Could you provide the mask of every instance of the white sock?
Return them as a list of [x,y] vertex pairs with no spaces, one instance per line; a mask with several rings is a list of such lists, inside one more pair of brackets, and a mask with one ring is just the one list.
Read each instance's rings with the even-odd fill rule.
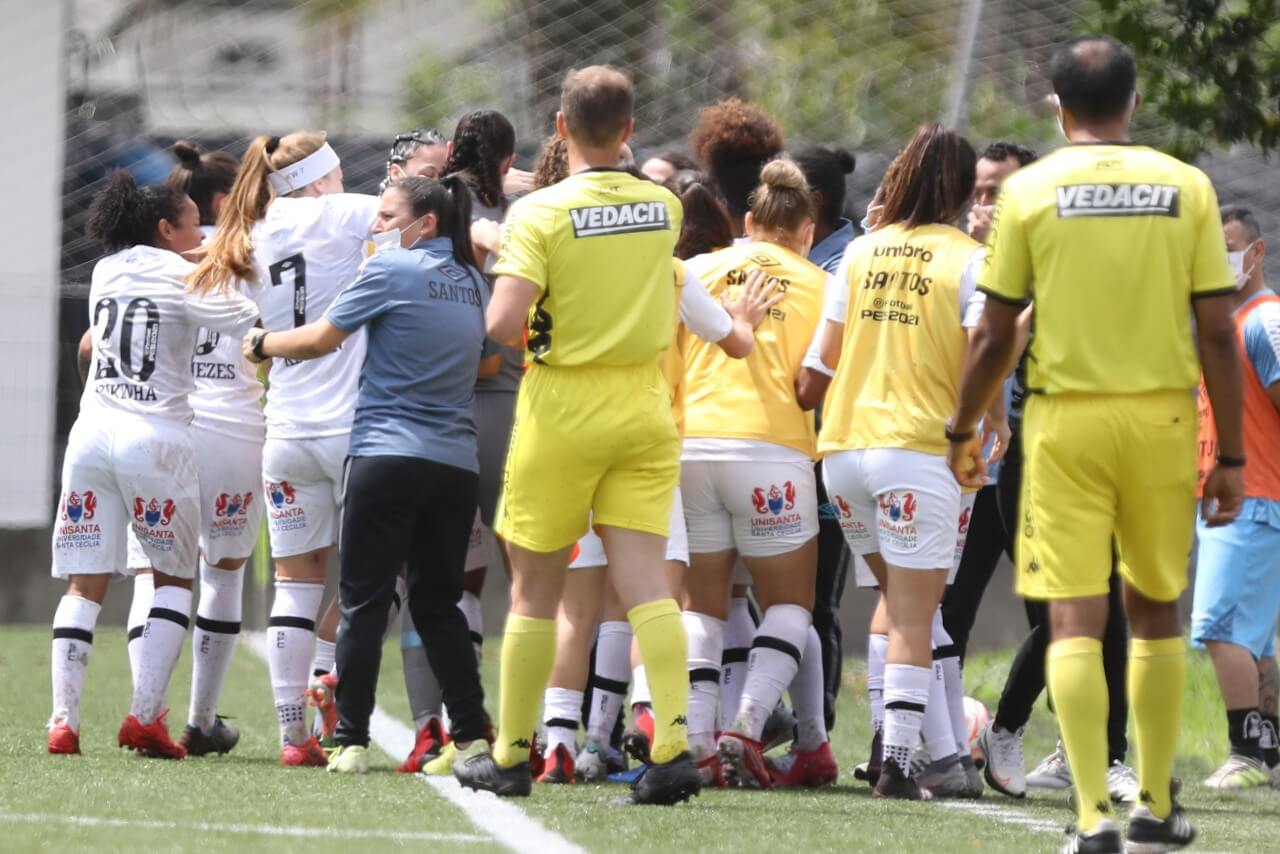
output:
[[885,687],[884,761],[894,760],[904,773],[909,773],[911,754],[919,740],[921,724],[928,703],[929,687],[933,674],[932,668],[898,664],[886,664],[884,681]]
[[810,626],[798,671],[790,686],[790,693],[797,722],[796,750],[805,752],[817,749],[829,739],[825,723],[823,665],[820,639],[815,629]]
[[51,658],[52,692],[52,711],[49,727],[65,724],[78,733],[80,726],[80,704],[87,666],[93,642],[93,633],[101,608],[99,604],[78,596],[64,595],[58,605],[52,622],[53,636]]
[[400,641],[402,656],[402,664],[407,696],[416,731],[420,731],[431,719],[440,719],[442,712],[442,691],[427,658],[421,638],[413,624],[409,611],[405,609],[402,616]]
[[954,736],[957,743],[957,751],[962,757],[970,755],[964,703],[965,693],[961,663],[953,640],[945,628],[942,619],[941,607],[935,614],[932,629],[936,660],[942,669],[944,681],[946,702]]
[[333,672],[335,668],[336,650],[336,639],[332,641],[317,637],[314,644],[314,653],[311,666],[311,675],[315,677],[322,676]]
[[475,594],[468,591],[464,591],[458,605],[466,620],[471,637],[476,653],[477,662],[481,661],[482,648],[484,639],[483,630],[483,615],[481,601]]
[[163,713],[167,705],[167,694],[171,675],[182,650],[190,623],[192,590],[167,584],[155,590],[152,606],[141,641],[138,679],[133,694],[131,713],[144,725],[150,724]]
[[744,597],[732,598],[723,634],[723,649],[721,671],[720,702],[720,731],[731,729],[736,715],[746,677],[751,644],[757,628],[751,616],[748,600]]
[[136,686],[138,676],[142,634],[151,608],[154,591],[154,575],[150,572],[134,575],[133,594],[127,618],[127,642],[132,684]]
[[268,624],[268,664],[281,735],[282,744],[304,745],[310,737],[307,731],[304,695],[309,681],[309,666],[315,646],[315,623],[324,592],[323,584],[286,581],[276,581],[276,594]]
[[562,745],[568,750],[571,756],[576,756],[577,748],[576,741],[584,695],[582,691],[563,688],[550,687],[545,690],[544,699],[544,715],[547,738],[545,756],[550,759],[558,745]]
[[210,565],[201,558],[200,565],[200,596],[197,608],[195,628],[192,634],[193,662],[191,695],[188,722],[206,732],[214,726],[218,702],[240,633],[242,611],[243,569],[225,570]]
[[732,730],[758,740],[761,736],[765,724],[785,690],[795,678],[812,620],[811,613],[801,606],[790,604],[770,606],[766,611],[753,641],[747,675]]
[[873,730],[873,734],[883,731],[885,715],[884,678],[889,638],[886,634],[868,634],[868,668],[867,685]]
[[956,754],[956,743],[946,702],[944,678],[940,663],[936,659],[930,668],[931,676],[928,687],[928,700],[921,726],[921,734],[931,761],[936,761],[949,758]]
[[594,671],[591,678],[592,701],[587,726],[587,738],[603,745],[608,745],[626,694],[630,677],[630,651],[632,640],[632,630],[628,621],[602,621],[598,631]]
[[688,705],[688,740],[697,760],[710,755],[716,750],[716,733],[718,725],[718,707],[723,649],[724,622],[702,613],[686,611],[681,615],[688,642],[688,663],[690,686]]
[[639,704],[651,705],[652,699],[645,666],[641,664],[633,668],[631,706]]

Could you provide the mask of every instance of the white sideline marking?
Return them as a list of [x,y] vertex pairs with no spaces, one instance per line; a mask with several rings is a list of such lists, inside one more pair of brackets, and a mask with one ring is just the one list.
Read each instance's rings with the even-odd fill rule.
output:
[[[544,826],[529,816],[508,800],[501,799],[491,793],[463,789],[453,777],[429,777],[419,773],[418,778],[463,812],[473,825],[512,851],[542,854],[587,854],[586,850]],[[381,707],[375,707],[370,723],[370,734],[372,742],[394,759],[407,755],[414,747],[415,733],[409,726],[387,714]],[[246,638],[249,648],[266,661],[266,636],[264,632],[246,632]]]
[[391,841],[426,841],[480,843],[488,841],[486,837],[468,834],[377,830],[373,829],[359,830],[310,826],[288,826],[209,823],[204,822],[182,823],[172,821],[47,814],[23,814],[0,812],[0,823],[53,824],[111,828],[237,833],[242,834],[310,838],[383,839]]
[[990,804],[938,799],[932,802],[943,807],[967,812],[984,817],[996,819],[1002,823],[1024,826],[1030,829],[1058,834],[1063,834],[1063,827],[1051,821],[1032,817],[1010,809]]

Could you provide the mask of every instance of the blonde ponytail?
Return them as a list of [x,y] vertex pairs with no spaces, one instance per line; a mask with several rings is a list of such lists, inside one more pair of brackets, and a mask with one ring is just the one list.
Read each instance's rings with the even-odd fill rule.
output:
[[790,159],[781,158],[767,162],[760,173],[760,184],[750,196],[750,210],[754,229],[788,235],[794,234],[814,218],[814,209],[809,186],[799,166]]
[[261,135],[252,140],[242,160],[234,183],[221,207],[214,236],[203,258],[189,277],[189,289],[201,294],[230,287],[236,281],[256,282],[253,262],[252,227],[265,217],[268,207],[276,196],[268,179],[270,174],[295,163],[319,149],[325,142],[325,133],[304,131],[281,137]]

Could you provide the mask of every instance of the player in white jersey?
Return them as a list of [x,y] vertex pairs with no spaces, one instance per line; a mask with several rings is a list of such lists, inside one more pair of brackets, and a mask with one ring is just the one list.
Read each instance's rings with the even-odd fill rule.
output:
[[186,749],[170,740],[165,722],[168,682],[188,626],[199,526],[197,475],[189,426],[193,414],[187,398],[193,387],[190,362],[201,326],[227,334],[235,340],[257,319],[257,307],[237,293],[221,291],[200,296],[187,292],[184,279],[193,266],[179,255],[200,244],[199,211],[187,195],[168,188],[139,189],[127,173],[117,172],[90,207],[89,234],[109,252],[94,268],[90,296],[93,349],[80,415],[71,430],[62,473],[62,489],[53,536],[53,575],[69,582],[54,616],[52,658],[53,705],[48,746],[50,753],[79,753],[79,702],[97,618],[112,574],[127,572],[126,524],[130,524],[155,571],[156,592],[142,640],[139,671],[130,712],[120,730],[118,743],[152,756],[183,758]]
[[[361,331],[328,356],[308,361],[279,360],[271,372],[266,405],[266,440],[263,451],[264,497],[276,577],[276,593],[269,620],[268,662],[281,733],[282,765],[326,765],[325,753],[306,727],[305,698],[312,654],[316,645],[316,625],[331,548],[335,544],[342,474],[366,343]],[[200,292],[241,282],[261,310],[263,327],[270,331],[290,329],[320,318],[338,294],[357,275],[378,207],[377,197],[344,193],[339,158],[319,132],[300,132],[281,137],[259,136],[250,144],[206,255],[192,276],[192,287]]]

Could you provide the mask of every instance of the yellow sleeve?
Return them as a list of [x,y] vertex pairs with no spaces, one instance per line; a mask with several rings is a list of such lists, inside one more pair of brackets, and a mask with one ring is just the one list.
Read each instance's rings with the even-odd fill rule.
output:
[[1005,302],[1020,304],[1029,301],[1032,271],[1026,224],[1017,205],[1018,188],[1010,187],[1011,181],[1006,183],[999,194],[987,243],[988,248],[977,288],[992,297]]
[[501,242],[497,259],[491,271],[494,276],[513,276],[533,283],[541,292],[546,290],[548,279],[548,258],[549,230],[554,224],[541,208],[517,202],[508,213],[501,230]]
[[1236,292],[1235,281],[1227,261],[1225,241],[1216,193],[1210,181],[1201,173],[1197,197],[1200,201],[1199,209],[1193,213],[1199,219],[1195,228],[1191,269],[1191,292],[1193,297],[1212,296]]

